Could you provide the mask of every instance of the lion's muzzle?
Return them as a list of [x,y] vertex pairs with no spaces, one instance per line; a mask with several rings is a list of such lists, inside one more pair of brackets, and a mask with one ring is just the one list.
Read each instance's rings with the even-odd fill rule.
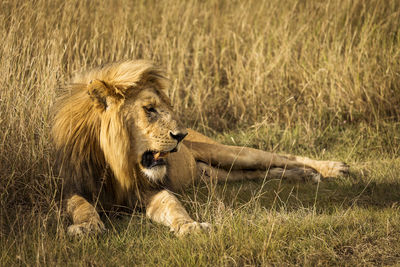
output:
[[152,168],[158,166],[166,165],[166,161],[165,160],[169,155],[171,153],[177,152],[177,147],[175,147],[175,148],[169,151],[146,151],[142,156],[142,158],[141,163],[144,168]]
[[178,142],[178,143],[182,141],[188,134],[188,132],[186,131],[184,132],[178,132],[176,133],[170,132],[170,136]]

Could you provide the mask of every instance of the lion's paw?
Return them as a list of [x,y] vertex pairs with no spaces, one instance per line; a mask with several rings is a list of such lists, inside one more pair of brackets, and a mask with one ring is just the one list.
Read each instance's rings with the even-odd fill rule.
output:
[[349,174],[349,172],[350,166],[343,162],[329,161],[322,161],[319,170],[319,171],[324,178],[330,177],[332,178],[336,177]]
[[95,234],[99,234],[105,231],[105,229],[106,229],[104,225],[100,220],[96,220],[95,222],[85,222],[83,223],[70,225],[67,230],[68,235],[70,236],[77,237],[81,237],[86,235]]
[[207,223],[192,222],[190,223],[186,223],[180,226],[178,230],[174,233],[178,236],[184,236],[188,234],[194,233],[209,232],[211,229],[211,224]]

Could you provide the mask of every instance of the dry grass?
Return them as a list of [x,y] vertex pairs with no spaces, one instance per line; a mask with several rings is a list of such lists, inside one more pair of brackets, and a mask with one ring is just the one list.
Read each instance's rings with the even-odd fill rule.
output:
[[[212,263],[216,265],[303,264],[390,264],[399,260],[399,177],[400,165],[397,159],[400,145],[400,2],[396,0],[268,1],[130,1],[126,0],[106,1],[12,1],[2,0],[0,4],[0,179],[0,262],[19,264],[61,264],[67,259],[76,264],[119,264],[138,263],[192,265]],[[50,175],[53,161],[49,139],[49,112],[57,89],[64,84],[74,72],[104,63],[127,58],[150,58],[167,70],[172,81],[171,94],[175,107],[187,124],[226,142],[249,145],[265,149],[299,153],[319,158],[334,158],[348,161],[356,166],[354,179],[322,184],[320,188],[326,195],[309,185],[283,185],[272,182],[259,191],[260,184],[252,184],[243,192],[239,184],[227,189],[205,188],[202,205],[190,199],[203,196],[202,190],[184,197],[192,214],[220,225],[211,236],[178,241],[161,227],[154,226],[136,213],[130,222],[110,221],[108,227],[117,229],[102,238],[77,242],[69,240],[64,236],[64,219],[58,212],[55,194],[58,181]],[[257,197],[254,192],[275,197],[269,198]],[[230,203],[233,197],[239,204]]]

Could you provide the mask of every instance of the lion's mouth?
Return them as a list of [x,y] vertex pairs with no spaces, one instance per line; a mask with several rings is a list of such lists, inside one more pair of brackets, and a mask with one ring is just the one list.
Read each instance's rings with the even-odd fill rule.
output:
[[166,161],[165,160],[169,155],[171,153],[177,152],[177,148],[175,146],[175,148],[169,151],[146,151],[142,156],[142,158],[141,163],[144,168],[152,168],[156,166],[166,165]]

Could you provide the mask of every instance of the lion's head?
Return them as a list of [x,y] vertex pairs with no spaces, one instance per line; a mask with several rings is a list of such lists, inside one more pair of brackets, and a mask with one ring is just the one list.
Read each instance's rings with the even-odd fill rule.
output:
[[187,134],[186,129],[182,127],[173,111],[167,92],[168,81],[165,77],[163,72],[147,61],[126,61],[106,66],[76,77],[69,89],[58,102],[53,129],[53,135],[57,149],[63,151],[64,159],[73,163],[73,167],[79,169],[89,166],[89,171],[78,170],[76,175],[90,173],[90,169],[110,167],[121,188],[129,191],[140,186],[140,179],[145,178],[152,182],[157,182],[163,179],[166,174],[166,159],[170,153],[178,150],[180,142]]

